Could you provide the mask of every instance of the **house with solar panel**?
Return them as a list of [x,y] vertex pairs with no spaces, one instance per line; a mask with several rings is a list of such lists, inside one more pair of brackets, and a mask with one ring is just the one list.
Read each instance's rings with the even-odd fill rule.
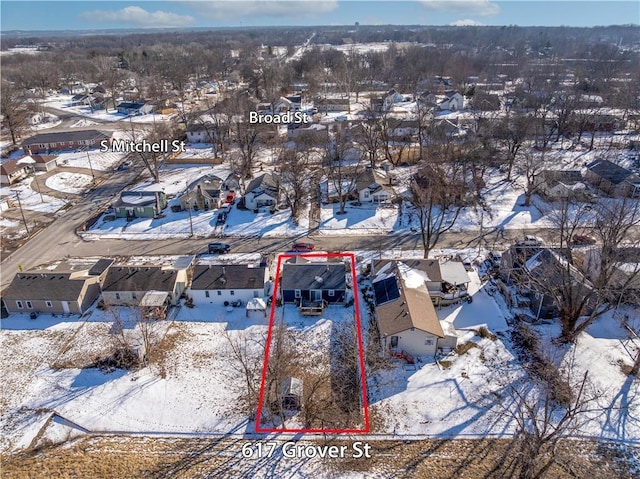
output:
[[434,356],[440,350],[450,350],[456,347],[458,338],[454,328],[447,322],[439,320],[428,290],[423,272],[400,261],[375,261],[372,279],[375,296],[376,316],[383,349],[390,355],[403,359],[411,364],[424,361]]
[[310,315],[321,315],[325,307],[332,304],[344,304],[346,296],[346,266],[344,262],[308,263],[293,262],[284,264],[281,271],[280,288],[280,296],[284,304],[295,304],[299,306],[301,314]]

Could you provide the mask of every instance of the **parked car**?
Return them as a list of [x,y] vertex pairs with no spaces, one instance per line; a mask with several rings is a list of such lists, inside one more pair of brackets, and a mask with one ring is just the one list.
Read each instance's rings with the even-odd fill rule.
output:
[[523,246],[541,246],[545,243],[544,242],[542,238],[536,236],[526,235],[523,240],[519,240],[516,245]]
[[223,212],[219,212],[217,217],[216,224],[219,225],[224,224],[226,221],[227,217],[227,213]]
[[129,161],[125,161],[117,167],[117,171],[123,171],[129,169],[131,165],[131,162]]
[[310,252],[314,250],[315,249],[315,245],[311,243],[296,242],[298,243],[294,243],[292,247],[292,251],[297,252]]
[[224,243],[209,243],[208,246],[208,253],[211,254],[225,254],[229,252],[231,248],[232,247],[228,244]]
[[575,234],[573,237],[573,244],[576,245],[592,245],[596,243],[596,238],[586,235],[579,234]]

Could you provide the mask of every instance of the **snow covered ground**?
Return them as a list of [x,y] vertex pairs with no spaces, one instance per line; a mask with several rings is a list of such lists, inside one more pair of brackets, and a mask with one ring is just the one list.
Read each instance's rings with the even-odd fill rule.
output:
[[340,209],[339,204],[330,204],[322,205],[321,210],[319,235],[351,235],[384,234],[393,230],[397,231],[401,229],[398,220],[398,210],[396,206],[380,207],[374,204],[362,204],[359,206],[354,206],[350,200],[345,207],[346,214],[343,215],[337,214]]
[[8,196],[15,200],[17,191],[19,193],[20,201],[22,208],[43,213],[54,213],[66,205],[66,201],[47,195],[41,195],[32,189],[30,185],[33,180],[33,175],[10,187],[0,187],[0,195],[4,196]]
[[91,185],[93,178],[89,175],[66,172],[60,172],[48,177],[45,183],[47,187],[61,192],[75,194],[81,194]]
[[[93,431],[147,432],[192,434],[221,433],[244,433],[253,427],[235,407],[235,399],[244,379],[230,358],[229,340],[246,340],[255,355],[262,355],[268,320],[261,316],[247,318],[244,309],[210,306],[182,307],[175,313],[173,325],[164,320],[158,327],[164,332],[168,326],[167,343],[157,363],[137,371],[111,370],[105,371],[85,366],[108,351],[112,338],[114,316],[108,312],[95,309],[84,318],[41,315],[33,321],[24,313],[1,320],[0,346],[4,352],[0,430],[3,436],[2,449],[27,447],[52,412],[73,423]],[[513,352],[509,339],[506,318],[509,314],[501,308],[474,272],[469,290],[474,301],[437,310],[439,318],[453,324],[464,341],[471,340],[478,345],[465,354],[447,357],[448,368],[429,361],[413,371],[400,361],[368,377],[371,410],[381,419],[375,432],[392,435],[457,437],[493,435],[505,436],[514,430],[495,401],[510,381],[526,380],[526,375]],[[637,400],[640,384],[622,373],[621,364],[630,365],[638,344],[633,342],[616,318],[626,313],[633,327],[640,327],[640,311],[629,309],[599,319],[564,356],[569,359],[574,351],[579,374],[585,368],[600,393],[598,403],[602,407],[580,430],[581,434],[635,441],[640,440],[640,404]],[[324,318],[301,317],[296,314],[285,314],[286,322],[301,334],[317,338],[307,344],[321,344],[329,323],[351,317],[347,307],[331,307]],[[495,341],[478,338],[472,330],[484,325],[498,337]],[[542,335],[557,335],[557,325],[537,326]],[[120,316],[128,329],[134,330],[125,307]],[[375,256],[360,251],[357,256]],[[79,434],[78,426],[71,432]]]
[[80,151],[68,151],[62,152],[57,155],[57,164],[61,166],[90,169],[92,168],[96,171],[109,171],[127,155],[123,153],[109,152],[101,152],[98,150],[89,150],[88,152]]

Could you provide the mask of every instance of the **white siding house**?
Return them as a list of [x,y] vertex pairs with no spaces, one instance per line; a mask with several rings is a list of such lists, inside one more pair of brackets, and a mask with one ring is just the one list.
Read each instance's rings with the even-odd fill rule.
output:
[[224,306],[239,301],[245,306],[252,298],[264,298],[268,293],[266,286],[267,272],[266,267],[250,267],[246,265],[197,265],[194,270],[193,277],[191,285],[187,291],[187,295],[192,298],[195,305],[212,305]]

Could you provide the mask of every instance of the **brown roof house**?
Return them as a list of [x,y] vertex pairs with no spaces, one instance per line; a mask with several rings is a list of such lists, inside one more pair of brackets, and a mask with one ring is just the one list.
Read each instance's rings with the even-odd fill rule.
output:
[[0,184],[5,185],[10,185],[28,176],[32,170],[31,164],[21,163],[19,159],[13,160],[5,160],[0,165]]
[[70,131],[51,133],[40,133],[26,139],[22,142],[22,147],[25,154],[30,154],[47,153],[51,151],[55,151],[74,150],[80,148],[97,148],[101,146],[101,142],[104,141],[110,146],[113,139],[113,132],[109,132],[105,133],[97,130],[79,130],[75,131]]
[[8,313],[24,312],[28,313],[61,314],[82,314],[93,304],[100,294],[101,283],[104,279],[107,269],[114,260],[104,258],[91,265],[85,265],[81,267],[73,267],[67,262],[62,263],[52,270],[48,269],[28,271],[17,274],[4,294],[3,300]]
[[425,283],[424,276],[401,261],[379,261],[373,278],[373,287],[375,295],[376,315],[383,348],[393,356],[401,357],[413,364],[421,357],[433,357],[439,349],[451,349],[457,346],[457,336],[452,328],[439,320]]
[[576,170],[545,170],[540,173],[538,184],[538,191],[547,198],[552,200],[565,199],[575,199],[579,201],[585,201],[590,198],[588,193],[580,171]]

